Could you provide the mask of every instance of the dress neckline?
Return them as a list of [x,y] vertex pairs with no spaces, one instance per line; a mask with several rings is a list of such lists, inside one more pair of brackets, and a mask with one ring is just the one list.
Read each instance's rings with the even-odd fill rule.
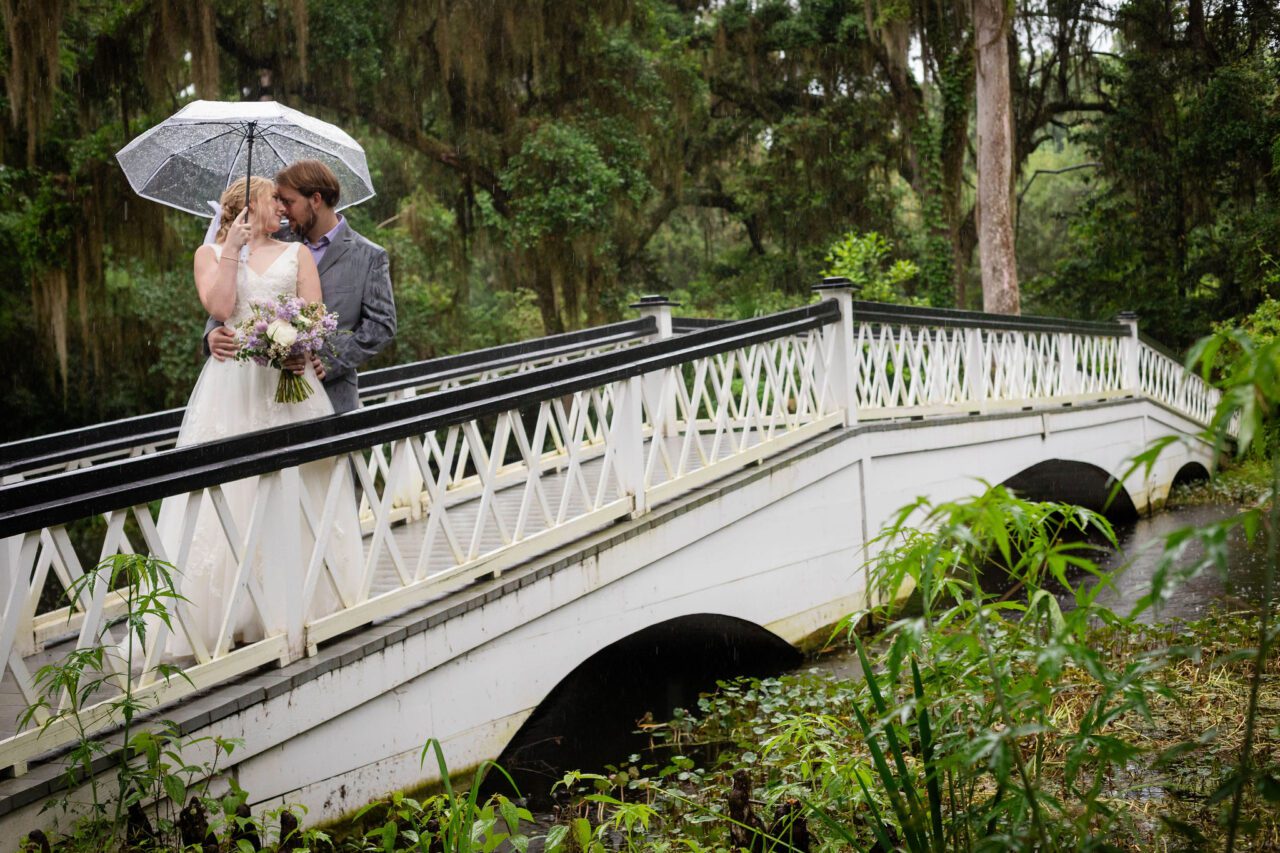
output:
[[[274,267],[297,243],[286,243],[284,249],[269,263],[267,267],[260,272],[254,269],[246,257],[243,265],[246,270],[261,278],[265,277]],[[223,252],[223,247],[220,243],[217,248],[220,257]]]

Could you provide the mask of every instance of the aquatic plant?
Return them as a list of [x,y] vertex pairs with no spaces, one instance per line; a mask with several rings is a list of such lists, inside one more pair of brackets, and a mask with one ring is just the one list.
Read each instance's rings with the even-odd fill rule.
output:
[[[144,672],[134,657],[144,646],[147,632],[162,625],[172,630],[169,608],[183,598],[175,591],[172,565],[148,555],[118,554],[99,562],[66,588],[70,602],[88,601],[105,590],[117,590],[123,602],[123,638],[114,640],[105,621],[96,635],[56,660],[39,668],[32,679],[38,696],[19,715],[19,729],[36,723],[40,733],[56,726],[70,726],[76,737],[65,756],[63,793],[46,803],[45,809],[69,810],[73,793],[83,784],[88,790],[88,802],[64,844],[72,849],[109,849],[123,842],[135,847],[145,842],[157,846],[177,841],[177,817],[189,792],[205,798],[219,759],[230,754],[237,744],[230,739],[185,737],[172,721],[160,720],[139,728],[138,718],[149,710],[149,701],[140,688],[144,680],[187,678],[180,668],[161,663]],[[214,753],[211,761],[195,766],[181,758],[183,750],[208,741]],[[98,758],[119,752],[108,772],[97,768]],[[115,733],[109,741],[104,732]]]

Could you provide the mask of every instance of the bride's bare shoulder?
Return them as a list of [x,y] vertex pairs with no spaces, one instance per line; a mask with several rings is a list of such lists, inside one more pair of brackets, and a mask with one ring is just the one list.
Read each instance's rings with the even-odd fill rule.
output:
[[203,256],[210,257],[218,255],[220,247],[215,246],[215,244],[204,244],[196,248],[195,257],[199,258]]

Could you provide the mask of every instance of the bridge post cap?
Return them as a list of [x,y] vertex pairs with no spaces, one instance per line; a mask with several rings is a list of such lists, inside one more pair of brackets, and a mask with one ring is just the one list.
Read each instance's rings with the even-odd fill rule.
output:
[[635,309],[663,306],[680,307],[681,303],[671,301],[664,295],[651,294],[641,296],[637,303],[632,303],[629,307]]
[[1135,322],[1140,318],[1136,311],[1125,310],[1115,314],[1115,319],[1120,322]]
[[853,289],[855,286],[853,282],[846,277],[840,276],[825,277],[818,283],[812,286],[812,290],[819,291],[824,290],[847,289]]

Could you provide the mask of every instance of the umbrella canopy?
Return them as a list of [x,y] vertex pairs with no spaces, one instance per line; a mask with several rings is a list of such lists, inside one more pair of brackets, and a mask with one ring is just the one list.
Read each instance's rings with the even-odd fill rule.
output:
[[340,128],[275,102],[225,102],[197,100],[189,104],[169,118],[137,137],[115,155],[135,192],[141,196],[205,218],[210,215],[210,202],[215,202],[234,180],[245,180],[249,174],[270,178],[286,166],[301,159],[316,159],[331,167],[341,185],[338,210],[361,202],[375,195],[364,152],[360,145]]

